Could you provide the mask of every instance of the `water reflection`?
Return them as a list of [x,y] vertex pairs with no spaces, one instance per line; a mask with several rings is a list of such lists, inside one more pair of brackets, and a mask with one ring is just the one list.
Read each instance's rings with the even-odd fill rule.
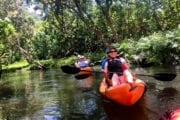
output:
[[73,101],[71,103],[70,110],[71,118],[69,119],[75,119],[79,120],[77,119],[91,120],[93,117],[95,112],[98,108],[96,99],[97,99],[95,95],[91,92],[92,93],[88,92],[85,92],[81,93],[75,93]]
[[[80,80],[74,80],[74,87],[73,91],[72,89],[67,93],[71,94],[67,96],[63,96],[65,94],[61,92],[63,91],[61,90],[60,89],[58,93],[60,105],[64,107],[63,108],[64,119],[71,120],[86,120],[99,119],[99,108],[100,108],[98,103],[98,99],[99,99],[92,83],[93,83],[93,78],[92,76],[86,79]],[[62,99],[62,95],[64,98],[65,99]],[[66,89],[68,89],[67,87]]]
[[139,77],[146,82],[147,86],[147,90],[142,100],[138,102],[135,106],[130,107],[126,107],[120,106],[110,101],[101,98],[98,92],[99,84],[102,78],[102,75],[98,75],[92,76],[87,79],[80,80],[76,80],[73,75],[68,75],[63,73],[58,69],[49,70],[45,71],[24,71],[20,70],[14,73],[3,74],[0,83],[0,119],[3,120],[7,119],[10,120],[108,120],[117,120],[121,119],[128,120],[158,120],[167,110],[171,110],[175,109],[180,108],[180,80],[180,75],[179,71],[175,69],[159,68],[147,68],[145,69],[136,67],[132,70],[137,73],[156,73],[162,71],[168,71],[177,73],[177,77],[173,81],[167,82],[159,81],[153,78],[149,77]]
[[88,78],[84,79],[76,80],[77,84],[77,88],[83,90],[81,91],[86,91],[94,89],[93,88],[93,80],[94,80],[93,76],[89,76]]
[[62,110],[61,109],[58,103],[52,103],[52,104],[45,107],[41,110],[36,112],[33,116],[33,118],[32,116],[33,120],[63,120]]
[[166,87],[168,88],[165,88],[159,92],[158,97],[157,95],[158,98],[163,100],[164,99],[174,99],[176,95],[177,96],[179,93],[175,88],[171,87]]
[[129,107],[121,106],[109,100],[106,100],[108,99],[102,97],[102,100],[101,100],[105,111],[107,115],[109,120],[148,120],[148,115],[144,106],[144,99],[142,98],[139,102],[134,105]]

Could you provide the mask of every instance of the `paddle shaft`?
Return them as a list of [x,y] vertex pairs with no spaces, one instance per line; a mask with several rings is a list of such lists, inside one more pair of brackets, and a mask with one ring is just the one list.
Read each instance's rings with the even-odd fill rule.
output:
[[[163,81],[169,81],[173,80],[176,76],[176,74],[170,73],[157,73],[155,74],[151,74],[153,75],[147,74],[135,74],[138,76],[143,76],[152,77],[158,80]],[[80,70],[83,71],[91,72],[100,73],[105,73],[102,71],[97,71],[91,70],[93,71],[84,70]],[[123,75],[123,73],[115,72],[108,72],[111,73],[118,73]]]
[[146,76],[151,77],[155,77],[155,75],[142,74],[135,74],[138,76]]
[[[135,75],[141,76],[145,76],[152,77],[158,80],[165,81],[169,81],[173,80],[176,76],[176,74],[172,73],[156,73],[151,75],[149,74],[137,74]],[[105,73],[102,71],[98,71],[92,70],[88,71],[90,70],[82,70],[79,68],[77,68],[73,66],[64,65],[66,66],[61,66],[62,71],[69,74],[76,74],[82,71],[88,72],[101,73]],[[85,75],[82,77],[88,76],[85,72]],[[109,72],[112,73],[119,73],[117,72]],[[118,74],[122,74],[124,73],[120,73]]]
[[[84,70],[80,70],[83,71],[88,72],[101,73],[105,73],[103,71],[99,71],[91,70],[93,71]],[[142,74],[137,74],[135,75],[142,76],[155,77],[155,75]],[[117,72],[107,72],[110,73],[117,73],[118,74],[119,73],[123,75],[123,73]]]
[[[88,72],[101,73],[105,73],[102,71],[98,71],[94,70],[88,71],[90,70],[79,70],[82,71]],[[142,76],[155,77],[157,75],[155,74],[156,75],[143,74],[137,74],[135,75]],[[123,75],[123,73],[119,72],[107,72],[110,73],[117,73],[118,75],[118,73]],[[163,75],[164,74],[166,73],[159,73]]]

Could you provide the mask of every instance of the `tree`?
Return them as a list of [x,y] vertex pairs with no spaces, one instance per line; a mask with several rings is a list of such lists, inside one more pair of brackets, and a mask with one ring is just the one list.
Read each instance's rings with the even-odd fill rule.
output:
[[15,29],[11,22],[8,18],[4,18],[6,19],[1,20],[3,19],[0,19],[0,67],[2,63],[7,63],[8,61],[9,56],[10,58],[9,54],[10,56],[10,48],[9,50],[10,46],[10,42],[9,44],[8,39],[15,34]]
[[[29,64],[33,63],[33,59],[30,53],[29,52],[31,45],[29,44],[34,34],[34,25],[35,23],[32,17],[28,16],[24,10],[23,12],[22,4],[23,0],[8,0],[6,1],[1,1],[0,3],[1,11],[0,13],[4,18],[6,14],[8,16],[6,16],[11,22],[11,26],[8,24],[9,25],[4,25],[4,29],[3,27],[0,28],[5,30],[3,31],[2,29],[3,34],[2,32],[1,37],[3,37],[4,41],[2,44],[2,46],[6,46],[6,50],[10,51],[11,54],[8,54],[8,57],[14,58],[14,55],[16,58],[12,61],[11,62],[17,61],[17,60],[21,59],[21,56],[22,56],[26,59]],[[13,28],[13,34],[9,34],[11,33],[7,30],[9,27],[10,26],[10,28]],[[15,52],[13,51],[17,51],[19,55]],[[18,58],[15,56],[20,56],[19,58]],[[39,62],[38,64],[41,66],[42,66]]]

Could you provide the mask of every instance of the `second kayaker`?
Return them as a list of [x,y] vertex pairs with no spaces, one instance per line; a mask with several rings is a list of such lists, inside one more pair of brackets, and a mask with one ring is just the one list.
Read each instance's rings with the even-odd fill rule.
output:
[[77,61],[75,63],[75,67],[83,69],[83,68],[88,67],[90,62],[89,59],[88,59],[81,55],[77,55]]

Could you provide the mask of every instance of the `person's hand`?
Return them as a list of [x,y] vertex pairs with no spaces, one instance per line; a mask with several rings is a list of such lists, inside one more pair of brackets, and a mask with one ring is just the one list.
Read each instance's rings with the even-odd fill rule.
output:
[[106,78],[106,82],[108,86],[108,87],[112,86],[112,81],[111,80]]
[[133,80],[134,82],[137,78],[135,73],[133,72],[131,72],[131,73],[133,77]]
[[130,87],[129,91],[131,91],[137,88],[137,86],[132,83],[129,83]]

